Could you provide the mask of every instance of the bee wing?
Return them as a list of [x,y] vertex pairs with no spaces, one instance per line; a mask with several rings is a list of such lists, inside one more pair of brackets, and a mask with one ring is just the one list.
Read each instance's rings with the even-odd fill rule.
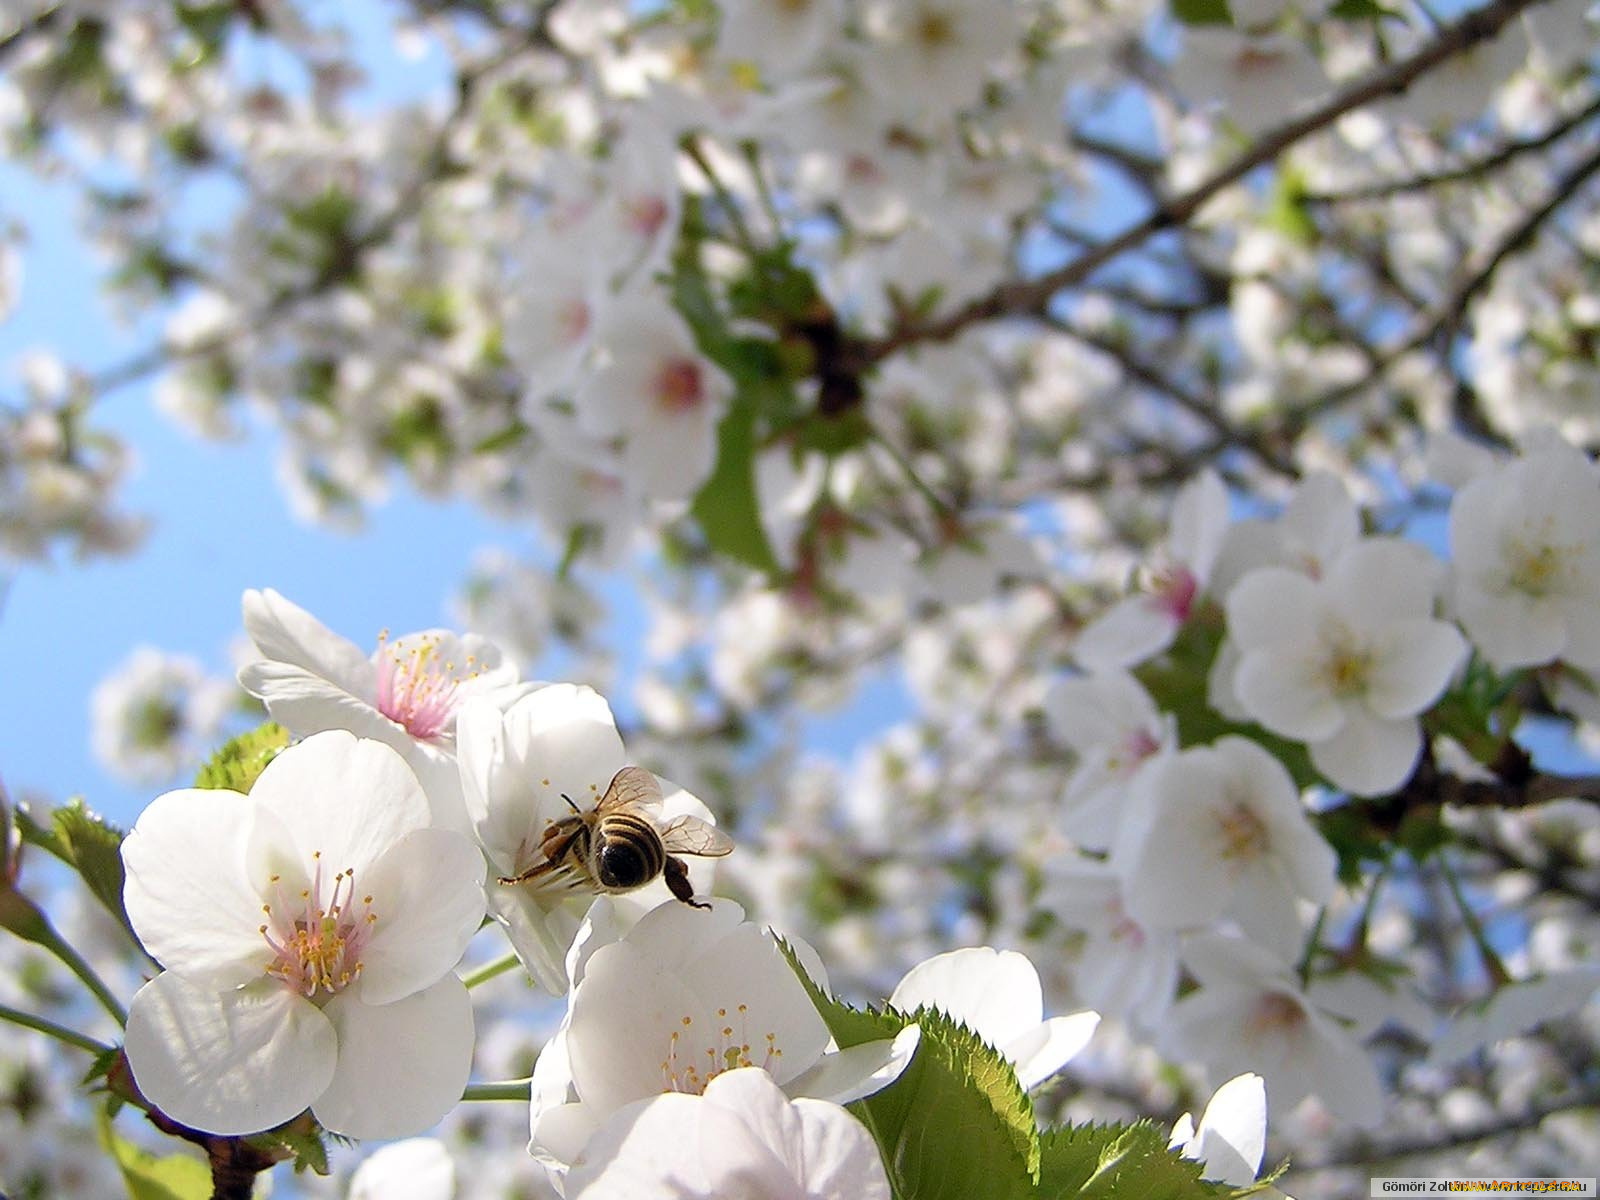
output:
[[665,850],[669,853],[682,853],[704,857],[721,857],[735,849],[733,841],[714,826],[698,817],[686,814],[673,819],[659,830]]
[[637,766],[626,766],[616,773],[595,809],[600,816],[615,813],[644,810],[650,816],[659,813],[663,800],[662,790],[657,780],[648,770]]

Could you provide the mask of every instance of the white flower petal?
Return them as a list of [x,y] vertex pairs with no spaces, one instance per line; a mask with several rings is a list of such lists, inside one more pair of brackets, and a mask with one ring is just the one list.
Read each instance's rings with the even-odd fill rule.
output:
[[1037,1026],[1043,1018],[1043,998],[1038,972],[1024,955],[985,946],[957,950],[937,955],[913,967],[897,985],[889,998],[889,1006],[907,1014],[922,1006],[935,1008],[963,1024],[996,1049]]
[[1340,728],[1344,720],[1344,710],[1319,678],[1309,657],[1287,660],[1283,655],[1265,650],[1244,652],[1234,675],[1234,693],[1241,707],[1262,726],[1285,737],[1310,741],[1329,737]]
[[1092,748],[1121,743],[1133,732],[1159,726],[1160,715],[1148,691],[1127,671],[1112,670],[1090,676],[1062,680],[1053,686],[1045,701],[1045,711],[1053,733],[1080,754]]
[[259,932],[262,898],[250,887],[245,857],[257,811],[255,800],[227,790],[186,789],[162,794],[145,809],[121,847],[126,876],[123,898],[131,923],[148,952],[169,968],[220,990],[243,985],[261,976],[273,956]]
[[571,1155],[563,1193],[571,1200],[641,1200],[644,1196],[664,1200],[705,1200],[715,1194],[712,1175],[721,1163],[721,1155],[707,1155],[702,1148],[702,1126],[709,1123],[721,1148],[736,1160],[744,1160],[750,1137],[732,1114],[691,1095],[667,1094],[635,1103],[615,1113]]
[[1229,502],[1226,488],[1215,471],[1207,468],[1180,489],[1175,499],[1168,542],[1170,552],[1177,561],[1185,564],[1202,584],[1209,578],[1218,557],[1229,522]]
[[1184,1150],[1184,1156],[1205,1164],[1205,1178],[1242,1188],[1254,1182],[1264,1154],[1266,1129],[1266,1092],[1261,1076],[1247,1073],[1234,1078],[1218,1088],[1205,1110],[1198,1133]]
[[1325,593],[1335,607],[1359,628],[1373,630],[1397,619],[1430,616],[1441,564],[1422,545],[1397,538],[1382,537],[1364,539],[1342,553],[1329,569],[1324,582]]
[[1344,726],[1330,739],[1309,744],[1313,765],[1338,787],[1357,795],[1378,795],[1398,788],[1412,774],[1421,752],[1420,727],[1415,719],[1385,720],[1369,715],[1362,709],[1349,709]]
[[921,1027],[913,1024],[905,1027],[892,1039],[882,1039],[828,1052],[820,1057],[812,1067],[789,1081],[786,1087],[790,1094],[823,1100],[842,1105],[872,1095],[893,1083],[910,1063],[920,1043]]
[[355,1138],[393,1138],[414,1135],[439,1122],[460,1099],[469,1076],[474,1042],[474,1023],[469,993],[456,976],[448,975],[437,983],[392,1004],[373,1006],[363,1004],[353,989],[340,993],[324,1009],[338,1033],[338,1060],[331,1082],[311,1107],[318,1120],[331,1131]]
[[1436,701],[1469,654],[1466,641],[1454,626],[1427,617],[1392,622],[1382,631],[1365,695],[1366,704],[1380,717],[1391,719],[1415,716]]
[[1334,1116],[1360,1128],[1372,1128],[1384,1122],[1386,1105],[1381,1082],[1372,1059],[1358,1043],[1328,1018],[1312,1013],[1309,1018],[1312,1032],[1311,1061],[1306,1065],[1307,1089],[1317,1096]]
[[334,1026],[313,1003],[270,980],[223,993],[198,987],[169,971],[146,984],[135,996],[129,1010],[125,1047],[132,1073],[140,1091],[169,1117],[193,1128],[229,1136],[270,1129],[301,1113],[323,1090],[333,1076],[338,1052]]
[[386,1005],[437,981],[454,967],[482,922],[485,910],[484,861],[478,848],[457,833],[426,828],[406,835],[379,858],[368,873],[356,880],[357,888],[374,897],[372,935],[361,956],[360,997],[368,1005]]
[[1151,658],[1170,646],[1177,633],[1178,621],[1146,595],[1134,595],[1119,601],[1083,628],[1074,641],[1071,652],[1075,660],[1087,669],[1101,671],[1130,667]]
[[341,729],[314,734],[274,759],[257,779],[250,796],[284,823],[307,860],[318,851],[329,872],[351,869],[362,872],[406,833],[430,826],[430,808],[414,773],[395,749],[376,741],[360,739]]
[[455,1163],[445,1145],[435,1138],[413,1138],[384,1146],[366,1158],[356,1170],[351,1180],[348,1200],[453,1200],[456,1193],[456,1176]]
[[245,664],[239,671],[239,683],[244,690],[262,701],[273,719],[295,734],[303,736],[330,729],[345,729],[359,736],[388,741],[404,733],[368,700],[353,694],[341,685],[299,665],[266,660]]
[[800,1099],[793,1102],[793,1108],[800,1114],[802,1126],[801,1161],[804,1165],[803,1181],[810,1196],[848,1197],[852,1200],[890,1200],[891,1192],[879,1151],[870,1133],[862,1123],[841,1107],[818,1100]]
[[1322,609],[1316,583],[1298,572],[1278,567],[1263,567],[1248,572],[1229,593],[1225,603],[1228,633],[1242,650],[1283,646],[1309,648],[1315,644],[1318,616]]
[[1561,653],[1566,643],[1568,626],[1558,606],[1548,597],[1534,597],[1514,590],[1494,595],[1470,585],[1464,576],[1457,579],[1456,610],[1468,634],[1487,660],[1500,671],[1549,662]]
[[562,996],[568,991],[569,981],[565,961],[583,922],[585,906],[594,902],[589,896],[544,895],[519,887],[494,882],[488,897],[490,912],[504,928],[514,951],[530,976],[539,987],[553,996]]
[[1031,1090],[1056,1074],[1089,1043],[1100,1023],[1100,1014],[1090,1011],[1045,1020],[1029,1031],[999,1048],[1014,1065],[1019,1082],[1024,1090]]
[[243,620],[246,631],[264,658],[301,667],[335,683],[355,695],[375,696],[375,674],[367,656],[354,644],[330,631],[305,610],[294,604],[272,589],[245,591],[242,602]]

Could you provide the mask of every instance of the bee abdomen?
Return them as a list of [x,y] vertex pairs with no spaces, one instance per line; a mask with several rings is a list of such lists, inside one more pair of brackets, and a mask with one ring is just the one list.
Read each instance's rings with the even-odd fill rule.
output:
[[643,886],[661,873],[665,860],[665,851],[659,834],[649,821],[631,814],[620,813],[607,816],[600,823],[598,833],[599,851],[596,857],[596,874],[601,885],[607,889],[628,890]]

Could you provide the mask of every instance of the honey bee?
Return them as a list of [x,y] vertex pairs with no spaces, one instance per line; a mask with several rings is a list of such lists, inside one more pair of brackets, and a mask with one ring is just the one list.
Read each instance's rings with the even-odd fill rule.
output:
[[548,825],[540,839],[537,864],[518,875],[499,877],[502,885],[533,883],[538,890],[578,889],[602,893],[621,893],[637,890],[661,875],[675,898],[696,908],[710,908],[709,904],[695,900],[686,865],[678,854],[718,858],[733,850],[732,840],[706,821],[688,814],[661,823],[658,819],[663,797],[659,783],[649,771],[634,765],[618,770],[594,809],[580,810],[568,795],[561,795],[574,814]]

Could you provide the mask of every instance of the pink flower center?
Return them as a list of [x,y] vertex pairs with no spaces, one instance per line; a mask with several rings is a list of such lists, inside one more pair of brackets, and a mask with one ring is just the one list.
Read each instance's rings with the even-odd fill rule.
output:
[[1272,1034],[1289,1035],[1297,1033],[1306,1023],[1306,1013],[1300,1004],[1289,994],[1277,992],[1268,992],[1260,995],[1252,1007],[1249,1022],[1252,1031],[1259,1036]]
[[565,345],[577,345],[585,338],[591,326],[591,314],[589,305],[583,299],[573,299],[560,306],[556,321],[559,337]]
[[1141,764],[1160,750],[1160,742],[1146,729],[1135,729],[1127,734],[1110,760],[1108,764],[1112,770],[1121,774],[1130,774]]
[[296,895],[285,894],[281,875],[270,876],[270,900],[261,906],[267,920],[258,930],[275,956],[266,971],[303,996],[312,997],[320,991],[337,994],[357,978],[362,968],[361,955],[379,918],[371,909],[373,897],[367,894],[356,902],[353,868],[336,872],[330,885],[325,879],[320,850],[313,854],[314,865],[311,883]]
[[885,175],[874,158],[858,153],[846,156],[844,164],[846,178],[855,183],[866,185],[875,185],[883,182]]
[[667,201],[658,195],[642,195],[629,198],[622,205],[623,220],[628,229],[641,238],[653,239],[666,220],[669,212]]
[[476,660],[469,655],[464,664],[467,675],[459,674],[456,663],[441,660],[439,641],[433,637],[407,638],[389,647],[380,636],[376,706],[382,714],[405,728],[412,737],[422,741],[436,740],[449,731],[461,699],[460,688],[464,681],[477,677]]
[[699,407],[704,397],[702,374],[700,363],[688,358],[675,358],[663,364],[657,372],[654,389],[657,402],[664,409],[672,413],[687,413]]
[[663,1076],[663,1091],[702,1094],[713,1078],[729,1070],[756,1067],[772,1072],[776,1070],[783,1054],[772,1031],[761,1034],[753,1045],[748,1030],[748,1005],[738,1004],[732,1016],[726,1008],[717,1009],[716,1020],[710,1028],[696,1028],[692,1016],[681,1017],[681,1028],[671,1032],[667,1054],[660,1064]]
[[1150,583],[1150,598],[1157,608],[1180,624],[1188,620],[1200,589],[1198,580],[1186,567],[1176,565],[1157,570]]
[[1128,914],[1120,899],[1113,900],[1110,906],[1110,918],[1109,933],[1111,940],[1134,949],[1142,948],[1147,940],[1143,927]]

